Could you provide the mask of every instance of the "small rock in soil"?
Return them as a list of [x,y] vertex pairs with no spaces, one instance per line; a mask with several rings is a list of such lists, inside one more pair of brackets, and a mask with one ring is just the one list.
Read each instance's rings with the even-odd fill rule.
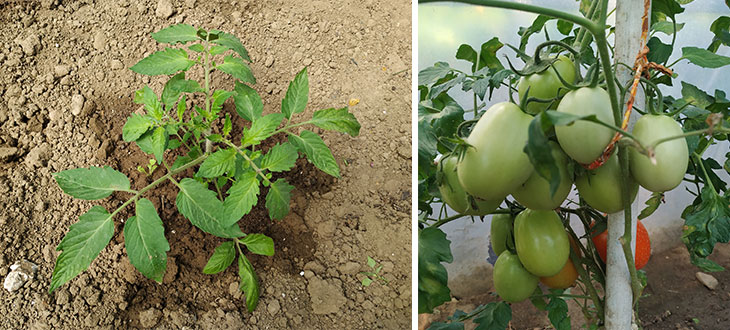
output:
[[32,149],[27,155],[25,159],[25,164],[32,168],[35,167],[41,167],[45,166],[45,163],[50,159],[51,155],[51,151],[50,146],[46,143],[43,144]]
[[0,162],[8,162],[10,161],[17,155],[18,149],[14,147],[0,147]]
[[161,312],[155,308],[151,308],[144,311],[140,312],[139,317],[140,323],[142,327],[147,328],[151,328],[157,325],[161,316]]
[[347,262],[347,263],[338,267],[339,271],[343,274],[350,275],[356,274],[359,270],[360,268],[360,264],[353,262]]
[[85,99],[84,99],[83,95],[79,94],[77,94],[72,97],[71,104],[71,110],[72,114],[76,116],[80,114],[84,104]]
[[123,63],[119,60],[112,60],[111,63],[111,68],[114,70],[119,70],[124,68],[124,67]]
[[106,44],[106,36],[103,31],[99,31],[94,37],[93,45],[96,50],[102,50],[105,48]]
[[267,309],[268,311],[272,316],[279,312],[280,308],[280,304],[279,304],[278,300],[275,300],[268,304]]
[[70,67],[67,65],[58,65],[54,67],[54,78],[60,78],[65,76],[69,74],[70,72]]
[[169,18],[173,13],[173,8],[171,3],[170,0],[159,0],[157,4],[156,15],[161,18],[164,19]]
[[11,271],[6,277],[4,283],[4,288],[10,292],[13,292],[21,288],[26,282],[34,277],[38,269],[38,266],[27,260],[22,260],[17,262],[10,266]]
[[713,276],[712,275],[701,272],[697,272],[696,274],[696,278],[704,285],[711,290],[714,290],[719,284],[718,280]]
[[341,306],[345,304],[347,301],[343,294],[342,286],[340,281],[336,279],[325,280],[315,277],[310,280],[307,288],[311,301],[314,314],[329,314],[338,312]]
[[33,34],[29,34],[24,40],[18,41],[18,43],[21,47],[26,55],[35,55],[38,50],[39,50],[40,46],[40,41],[37,35]]
[[267,67],[271,67],[273,65],[274,61],[274,57],[270,55],[265,59],[265,61],[264,65]]

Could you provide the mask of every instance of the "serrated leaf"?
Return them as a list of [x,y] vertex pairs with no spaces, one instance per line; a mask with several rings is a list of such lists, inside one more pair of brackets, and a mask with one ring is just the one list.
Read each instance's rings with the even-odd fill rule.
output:
[[558,297],[552,297],[549,302],[547,306],[548,314],[548,318],[556,330],[571,330],[571,323],[570,318],[568,315],[568,307],[566,302],[562,299]]
[[215,45],[210,47],[209,52],[210,55],[219,55],[230,49],[228,47],[219,45]]
[[486,305],[484,309],[480,313],[476,315],[473,322],[479,325],[474,329],[476,330],[507,329],[509,322],[512,318],[512,312],[510,306],[504,302],[494,302]]
[[184,94],[180,99],[177,106],[177,116],[179,121],[181,121],[183,120],[183,116],[186,109],[186,97]]
[[86,200],[95,200],[105,198],[109,196],[115,191],[130,191],[130,180],[122,173],[115,170],[108,166],[100,167],[79,168],[53,173],[53,176],[60,188],[67,194],[75,198]]
[[299,136],[292,134],[289,135],[289,142],[293,144],[297,149],[305,154],[310,162],[311,162],[318,168],[326,173],[335,177],[340,177],[339,167],[330,150],[321,138],[317,134],[307,130],[303,130]]
[[188,49],[192,50],[192,51],[200,53],[204,51],[205,49],[203,45],[199,44],[194,44],[190,46],[189,45]]
[[161,104],[157,96],[154,92],[149,86],[146,86],[141,89],[135,92],[135,96],[133,101],[138,104],[143,104],[149,115],[150,115],[159,120],[162,118],[163,114],[161,107]]
[[557,191],[560,185],[561,179],[561,172],[559,167],[549,140],[545,133],[553,126],[549,116],[543,114],[546,112],[540,112],[531,122],[528,128],[528,141],[523,150],[527,154],[537,173],[549,183],[550,193],[552,197]]
[[276,172],[288,171],[294,166],[296,161],[298,158],[298,153],[296,148],[291,143],[285,142],[286,143],[274,145],[264,156],[261,162],[261,168]]
[[225,114],[224,125],[222,131],[222,132],[224,136],[228,136],[230,133],[232,129],[232,123],[230,115],[227,113]]
[[225,73],[229,74],[240,81],[252,84],[257,83],[250,69],[247,64],[243,62],[240,58],[235,57],[231,55],[224,56],[224,63],[220,64],[215,68]]
[[148,278],[161,283],[166,269],[167,260],[167,256],[166,252],[170,250],[170,246],[164,235],[164,228],[163,223],[151,201],[144,198],[136,202],[136,216],[130,217],[124,226],[124,243],[130,263],[136,267],[142,274]]
[[450,73],[452,69],[450,68],[448,63],[444,62],[436,62],[433,67],[429,67],[423,70],[419,71],[418,76],[418,85],[428,86],[438,81]]
[[157,127],[154,131],[149,131],[141,136],[135,143],[138,145],[143,152],[154,155],[158,163],[162,163],[162,158],[168,142],[169,138],[164,127]]
[[240,282],[239,287],[245,294],[247,308],[249,312],[253,312],[258,304],[259,296],[259,287],[258,278],[252,265],[244,255],[239,255],[238,261]]
[[135,141],[142,135],[148,131],[152,126],[152,121],[148,118],[144,116],[133,113],[128,119],[124,126],[122,131],[123,135],[123,140],[127,142],[131,142]]
[[711,96],[704,92],[694,85],[686,82],[682,81],[682,88],[681,92],[684,100],[689,103],[690,101],[696,108],[704,109],[711,105],[714,101]]
[[176,205],[179,211],[195,226],[206,232],[219,237],[228,238],[232,238],[244,236],[237,224],[229,226],[223,226],[226,217],[224,213],[223,203],[216,198],[216,193],[204,187],[192,178],[185,178],[179,182],[180,190],[176,199]]
[[247,51],[239,39],[235,36],[231,34],[223,32],[218,32],[218,39],[212,41],[212,43],[221,45],[227,47],[237,53],[240,57],[249,62],[251,62],[250,58]]
[[722,270],[722,267],[711,261],[707,258],[712,252],[716,243],[728,243],[730,240],[730,211],[728,198],[717,194],[711,186],[705,185],[702,189],[699,197],[701,201],[698,205],[689,205],[682,215],[685,220],[685,224],[683,232],[682,240],[685,244],[690,254],[690,258],[691,262],[706,271],[715,271]]
[[347,107],[338,109],[332,108],[315,111],[312,118],[309,122],[320,128],[328,130],[334,130],[340,132],[346,133],[354,137],[358,135],[361,125],[352,113],[349,112]]
[[451,299],[450,290],[447,285],[448,277],[447,271],[441,263],[445,262],[449,263],[453,261],[453,257],[450,248],[450,241],[446,238],[446,234],[437,227],[428,227],[418,231],[418,313],[432,313],[434,308]]
[[201,165],[197,173],[198,177],[212,178],[220,176],[227,172],[233,170],[235,163],[236,150],[233,148],[228,148],[226,149],[220,149],[209,156]]
[[265,235],[261,234],[249,234],[243,238],[238,240],[245,245],[250,252],[261,255],[270,256],[274,256],[274,243],[273,239]]
[[212,99],[213,101],[211,105],[211,115],[216,116],[221,109],[225,101],[233,95],[234,95],[234,92],[222,90],[216,90],[213,92]]
[[[667,35],[672,35],[674,32],[674,25],[672,22],[668,21],[660,21],[653,24],[652,25],[652,30],[663,33]],[[676,24],[676,31],[678,32],[684,27],[685,23],[680,23]]]
[[237,113],[243,118],[249,121],[254,121],[262,116],[263,104],[259,94],[252,88],[236,80],[234,91],[237,94],[233,95]]
[[289,184],[284,178],[280,178],[271,184],[269,191],[266,197],[266,203],[265,205],[269,212],[270,219],[275,220],[281,220],[289,213],[290,207],[291,192],[294,187]]
[[657,63],[664,63],[668,60],[672,53],[673,49],[671,45],[665,44],[661,42],[659,38],[653,37],[647,42],[647,46],[650,50],[647,56],[647,60]]
[[169,110],[173,104],[178,101],[180,94],[185,93],[193,93],[202,91],[202,90],[198,82],[194,80],[185,80],[185,72],[180,72],[168,80],[164,87],[161,97],[161,102],[167,106]]
[[290,83],[285,96],[282,102],[282,112],[288,119],[294,114],[303,112],[308,101],[309,86],[307,72],[307,67],[300,71]]
[[166,48],[165,50],[156,52],[141,60],[129,69],[139,74],[150,75],[166,75],[173,74],[179,71],[185,71],[194,65],[195,61],[189,59],[187,53],[182,49]]
[[243,134],[242,145],[245,147],[258,144],[273,134],[280,124],[284,116],[282,113],[272,113],[254,120],[250,128],[243,128]]
[[176,24],[163,29],[157,32],[150,34],[157,42],[162,43],[174,44],[179,43],[185,43],[189,41],[201,40],[197,35],[197,29],[189,24]]
[[222,243],[217,247],[216,247],[212,256],[211,256],[203,270],[203,273],[208,274],[215,274],[220,272],[228,268],[232,263],[235,258],[236,254],[235,249],[235,242],[231,241],[227,241]]
[[641,220],[649,216],[654,213],[664,199],[664,194],[660,192],[654,192],[651,196],[645,203],[646,207],[639,213],[638,219]]
[[683,57],[687,59],[692,63],[701,67],[706,68],[718,68],[730,64],[730,57],[719,55],[712,52],[708,50],[696,47],[683,47],[682,50]]
[[234,224],[246,214],[250,212],[251,208],[258,202],[259,186],[259,181],[257,177],[257,173],[253,171],[249,171],[237,177],[236,181],[228,191],[228,195],[223,204],[226,219],[223,223],[224,226]]
[[88,268],[90,264],[109,243],[114,233],[114,225],[111,214],[104,208],[100,206],[94,206],[88,211],[79,217],[79,221],[69,227],[69,231],[64,237],[56,249],[63,252],[57,258],[52,277],[49,292],[53,291]]

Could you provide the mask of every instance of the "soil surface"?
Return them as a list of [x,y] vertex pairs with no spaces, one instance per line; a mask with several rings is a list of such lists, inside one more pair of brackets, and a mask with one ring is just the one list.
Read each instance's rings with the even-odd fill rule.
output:
[[[730,328],[730,271],[710,273],[720,282],[712,291],[696,279],[696,273],[701,270],[689,262],[689,255],[684,244],[656,255],[652,255],[648,264],[643,268],[648,278],[648,284],[644,291],[644,296],[639,302],[639,317],[644,330],[663,330],[667,329],[688,330],[725,330]],[[432,322],[438,321],[443,322],[458,309],[468,313],[479,305],[499,300],[496,295],[485,294],[459,299],[454,299],[438,308],[438,312],[434,314],[420,314],[419,319],[419,329],[424,329]],[[512,304],[512,329],[553,329],[547,317],[547,313],[537,309],[528,301]],[[730,244],[717,244],[710,259],[730,270]],[[584,319],[577,305],[570,301],[568,305],[573,329],[579,329]],[[465,329],[474,329],[476,325],[472,323],[467,323]]]
[[[25,259],[40,266],[35,276],[16,292],[0,291],[0,329],[123,329],[128,328],[185,329],[410,329],[411,320],[411,2],[386,0],[256,1],[145,0],[135,1],[0,0],[0,241],[0,278],[5,278],[12,263]],[[145,194],[159,210],[170,246],[167,270],[162,285],[143,277],[128,261],[123,243],[122,220],[134,214],[131,207],[117,214],[115,236],[87,271],[49,295],[48,288],[56,257],[55,247],[78,217],[97,203],[111,210],[127,200],[128,194],[117,193],[99,202],[80,201],[64,195],[50,173],[80,167],[107,165],[128,175],[137,190],[164,174],[160,169],[149,178],[135,170],[149,159],[136,145],[121,141],[121,130],[128,116],[140,107],[132,102],[135,90],[147,85],[160,94],[164,79],[141,76],[127,69],[145,56],[164,47],[156,44],[149,34],[177,22],[236,34],[248,49],[266,113],[278,111],[290,80],[305,66],[309,67],[310,96],[305,118],[318,109],[346,106],[352,98],[360,102],[350,108],[363,126],[357,138],[334,132],[322,133],[341,167],[342,177],[335,180],[302,159],[286,176],[295,187],[290,215],[278,223],[269,220],[262,202],[240,222],[243,232],[261,232],[275,239],[276,253],[273,257],[249,256],[260,278],[261,299],[254,313],[247,313],[234,267],[213,276],[201,272],[220,239],[196,229],[174,207],[177,190],[167,183]],[[361,285],[368,255],[380,263],[388,284]],[[213,87],[231,90],[233,79],[218,73],[213,75]],[[238,119],[230,99],[223,108]],[[241,119],[234,121],[234,131],[248,124]],[[171,163],[175,156],[168,152],[165,159]],[[194,70],[187,77],[201,77]]]

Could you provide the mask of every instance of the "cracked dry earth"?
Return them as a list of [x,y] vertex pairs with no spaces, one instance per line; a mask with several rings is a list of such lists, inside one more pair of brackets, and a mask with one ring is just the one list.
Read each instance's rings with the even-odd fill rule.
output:
[[[411,2],[382,0],[252,1],[148,0],[144,1],[58,0],[24,1],[0,0],[0,277],[5,278],[14,262],[25,259],[39,266],[36,275],[15,293],[0,289],[0,329],[114,329],[137,328],[174,329],[408,329],[411,323],[411,99]],[[252,70],[258,82],[254,87],[262,96],[267,114],[278,110],[289,82],[303,66],[309,67],[310,93],[307,115],[318,109],[345,106],[351,98],[361,101],[350,109],[363,125],[357,138],[326,131],[323,136],[341,166],[342,178],[332,179],[302,159],[287,176],[295,188],[289,216],[278,222],[269,221],[262,203],[240,222],[243,232],[261,232],[275,239],[276,253],[273,257],[251,256],[251,260],[260,277],[262,296],[257,310],[247,313],[234,267],[215,275],[203,275],[202,269],[220,240],[193,227],[174,209],[175,189],[166,183],[148,193],[164,222],[170,247],[167,272],[161,285],[145,278],[128,263],[123,243],[121,220],[133,215],[131,207],[117,214],[115,236],[87,271],[49,295],[48,288],[57,252],[55,248],[72,223],[96,202],[75,200],[61,192],[50,173],[78,167],[108,165],[128,175],[137,190],[163,174],[163,170],[148,178],[135,170],[149,159],[137,146],[121,141],[121,127],[138,106],[132,102],[134,90],[148,84],[159,94],[164,78],[144,77],[126,69],[148,54],[160,48],[148,34],[177,22],[230,32],[241,38],[253,58]],[[383,265],[382,275],[390,282],[363,287],[360,283],[368,255]],[[96,203],[110,209],[123,203],[128,196],[120,193]],[[231,89],[232,79],[214,73],[213,87]],[[237,117],[230,99],[223,109]],[[233,126],[249,125],[238,119]]]

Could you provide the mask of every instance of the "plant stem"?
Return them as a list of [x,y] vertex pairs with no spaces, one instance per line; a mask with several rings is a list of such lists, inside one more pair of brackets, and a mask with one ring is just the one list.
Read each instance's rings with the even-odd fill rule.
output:
[[[462,214],[457,214],[443,219],[441,219],[434,223],[429,226],[430,227],[438,227],[442,225],[452,221],[460,218],[469,216],[470,215]],[[511,210],[507,209],[500,209],[490,213],[488,214],[509,214]]]
[[[206,114],[210,115],[210,67],[208,41],[209,35],[206,35],[205,50],[204,49],[205,57],[204,73],[205,79],[204,83],[205,89],[205,100]],[[205,153],[210,153],[212,150],[212,141],[206,139],[205,146]],[[205,132],[207,136],[211,133],[209,128]]]
[[241,149],[230,141],[223,138],[223,142],[231,147],[233,147],[250,165],[257,173],[260,176],[270,185],[272,184],[270,180],[265,176],[263,172]]
[[[687,132],[681,134],[660,139],[656,141],[648,147],[655,148],[662,143],[670,141],[675,139],[684,138],[691,136],[697,135],[701,135],[708,132],[709,128],[707,129],[703,129]],[[714,132],[730,133],[730,129],[727,129],[723,127],[719,127],[714,130]]]
[[[712,190],[716,192],[716,191],[712,182],[706,170],[703,162],[700,156],[700,155],[695,152],[693,155],[697,162],[704,175],[705,179],[705,184],[709,186]],[[701,193],[701,190],[697,192]]]

